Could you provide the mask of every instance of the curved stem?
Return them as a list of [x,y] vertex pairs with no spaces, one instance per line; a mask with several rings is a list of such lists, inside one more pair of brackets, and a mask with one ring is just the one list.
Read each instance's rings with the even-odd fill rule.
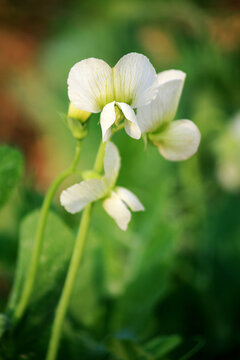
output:
[[74,172],[79,160],[81,149],[81,143],[78,141],[77,145],[75,157],[73,163],[70,168],[61,173],[55,180],[50,187],[46,195],[42,206],[34,243],[33,253],[28,270],[22,294],[20,299],[18,303],[15,308],[13,319],[14,323],[18,322],[22,316],[28,304],[33,287],[35,279],[40,256],[43,240],[47,217],[49,210],[51,204],[54,196],[58,188],[63,181],[65,179],[72,173]]
[[[82,258],[84,246],[86,241],[87,233],[89,228],[91,216],[92,204],[91,203],[85,207],[82,215],[79,229],[69,268],[63,289],[56,311],[54,322],[53,324],[51,337],[47,354],[46,360],[55,360],[57,355],[58,348],[62,330],[62,327],[69,301],[75,281],[78,269]],[[102,171],[103,165],[103,161],[105,153],[105,145],[107,144],[101,142],[99,147],[94,166],[93,170],[99,173]]]

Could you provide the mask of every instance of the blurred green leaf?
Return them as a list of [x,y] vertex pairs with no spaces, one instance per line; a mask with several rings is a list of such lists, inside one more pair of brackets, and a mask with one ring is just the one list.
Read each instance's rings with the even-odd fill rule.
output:
[[[31,296],[31,303],[39,301],[49,293],[53,294],[61,290],[62,284],[59,280],[60,276],[65,272],[67,264],[71,254],[74,241],[74,236],[70,230],[56,214],[50,212],[48,217],[45,231],[44,242],[40,258],[37,275],[33,292]],[[13,309],[16,302],[19,297],[28,268],[32,253],[32,250],[37,226],[40,214],[40,211],[34,211],[27,216],[22,222],[20,232],[20,239],[19,252],[14,284],[9,305],[9,309]]]
[[153,357],[149,354],[138,344],[132,340],[130,339],[122,339],[112,338],[112,337],[107,340],[107,346],[111,353],[115,356],[117,360],[133,360],[131,359],[140,360],[153,360]]
[[14,189],[18,183],[22,175],[23,169],[23,159],[21,153],[16,149],[14,149],[8,146],[1,146],[0,149],[0,207],[2,207],[6,202]]
[[113,355],[119,360],[133,360],[131,359],[140,360],[159,360],[176,348],[181,342],[181,338],[177,335],[172,335],[170,336],[162,336],[151,340],[145,345],[141,345],[136,342],[130,338],[119,338],[109,337],[106,342],[108,348]]
[[7,316],[3,314],[0,314],[0,340],[1,338],[8,327],[9,323]]
[[91,229],[90,230],[84,252],[83,260],[79,269],[70,301],[68,311],[70,320],[72,321],[72,325],[77,325],[78,329],[80,324],[88,327],[93,326],[96,332],[97,324],[101,319],[103,310],[102,299],[104,271],[104,266],[102,258],[100,244],[101,246],[101,240],[97,233]]
[[163,300],[167,293],[170,283],[170,278],[172,269],[175,264],[176,254],[176,249],[181,233],[178,221],[167,216],[167,201],[171,187],[168,183],[168,191],[165,187],[159,188],[158,194],[155,194],[155,204],[152,202],[152,208],[146,216],[151,216],[151,225],[149,220],[144,228],[142,223],[142,230],[143,234],[138,238],[138,242],[132,252],[134,259],[134,273],[132,273],[132,277],[128,282],[124,291],[116,300],[113,317],[113,326],[115,330],[126,329],[131,329],[135,334],[142,335],[149,331],[149,326],[152,327],[154,323],[152,316],[152,312],[156,305]]
[[179,335],[172,335],[168,336],[161,336],[157,338],[150,340],[145,346],[145,350],[152,354],[153,355],[155,360],[160,359],[176,348],[181,343],[181,339]]

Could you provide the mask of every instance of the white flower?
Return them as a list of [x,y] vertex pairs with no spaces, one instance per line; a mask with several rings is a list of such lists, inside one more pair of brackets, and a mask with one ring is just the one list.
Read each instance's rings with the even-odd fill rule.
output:
[[182,91],[186,75],[184,72],[176,70],[168,70],[158,74],[158,82],[159,84],[158,93],[155,99],[148,105],[137,109],[137,121],[142,133],[146,133],[150,141],[157,146],[162,156],[169,160],[176,161],[184,160],[192,156],[197,151],[200,141],[201,136],[198,128],[191,120],[182,120],[172,121],[175,116]]
[[147,58],[143,55],[136,53],[131,53],[122,57],[112,69],[107,63],[102,60],[94,58],[85,59],[75,64],[70,71],[68,78],[68,93],[70,101],[78,108],[93,113],[97,113],[101,112],[100,121],[102,131],[103,141],[107,141],[111,134],[111,127],[116,121],[116,125],[124,117],[124,122],[125,130],[129,136],[138,139],[141,137],[141,132],[137,122],[135,113],[133,109],[146,105],[154,99],[157,93],[157,76],[155,70]]
[[103,199],[102,203],[105,210],[115,221],[122,230],[126,230],[131,217],[129,209],[133,211],[143,211],[144,207],[135,195],[130,191],[125,188],[115,186],[116,181],[120,170],[120,156],[117,147],[111,142],[107,142],[106,147],[104,161],[104,169],[105,175],[100,179],[90,179],[83,181],[79,184],[75,184],[62,192],[60,198],[61,203],[69,213],[75,213],[81,211],[86,205],[99,199]]

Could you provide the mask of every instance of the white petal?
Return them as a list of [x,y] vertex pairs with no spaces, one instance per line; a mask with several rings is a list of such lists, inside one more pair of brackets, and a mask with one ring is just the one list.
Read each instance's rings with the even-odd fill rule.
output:
[[62,206],[64,206],[67,211],[71,213],[75,213],[80,211],[89,203],[97,200],[101,198],[105,195],[107,191],[107,187],[104,181],[99,179],[90,179],[79,183],[81,184],[76,184],[63,191],[60,196],[60,201]]
[[95,113],[100,112],[103,107],[108,103],[114,100],[113,81],[113,74],[112,69],[107,63],[102,60],[93,58],[89,58],[81,61],[75,64],[71,69],[68,78],[68,93],[70,101],[79,109]]
[[142,107],[137,110],[137,120],[142,133],[151,132],[155,131],[159,127],[163,124],[169,122],[173,120],[176,113],[182,91],[186,74],[181,71],[175,70],[169,70],[158,74],[158,79],[159,85],[157,97],[152,101],[150,105]]
[[122,187],[116,187],[115,192],[116,190],[116,193],[120,198],[131,210],[135,212],[138,211],[144,211],[145,209],[141,202],[140,203],[139,199],[136,197],[137,196],[127,189]]
[[115,183],[119,173],[120,167],[120,157],[119,152],[117,148],[112,142],[108,142],[106,145],[105,152],[104,163],[105,179],[107,180],[109,187],[113,187]]
[[137,124],[127,120],[125,120],[124,123],[124,127],[127,134],[131,137],[135,139],[140,139],[141,135],[141,131],[138,125]]
[[112,217],[120,228],[121,229],[125,231],[127,229],[129,221],[131,220],[131,214],[130,212],[125,205],[116,194],[115,192],[111,192],[111,195],[103,201],[103,206],[108,215]]
[[126,119],[135,123],[137,122],[136,116],[134,111],[132,107],[129,105],[125,103],[120,102],[116,102],[116,103],[119,107],[121,110],[123,114]]
[[128,103],[130,105],[134,108],[145,105],[154,99],[157,93],[156,87],[157,85],[157,76],[155,70],[150,62],[147,57],[141,54],[135,53],[131,53],[122,57],[118,62],[113,69],[114,85],[116,100],[120,102]]
[[161,72],[157,75],[158,77],[158,81],[159,85],[161,85],[170,81],[175,80],[179,80],[183,82],[185,82],[184,81],[186,77],[186,73],[180,70],[168,70]]
[[179,161],[187,159],[196,153],[200,142],[201,136],[200,132],[198,128],[192,121],[188,120],[177,120],[170,123],[168,127],[162,135],[161,141],[158,145],[159,150],[162,156],[169,160],[175,161]]
[[105,105],[101,113],[100,118],[100,123],[102,130],[102,138],[103,142],[107,141],[109,138],[111,134],[111,130],[110,129],[111,127],[114,123],[116,119],[115,106],[115,101],[112,102]]
[[124,123],[125,127],[125,130],[129,136],[133,138],[138,139],[141,137],[141,131],[137,123],[137,119],[134,110],[128,104],[124,103],[116,102],[117,106],[118,105],[122,112],[125,118],[126,119]]
[[137,109],[137,118],[138,124],[142,133],[145,133],[153,131],[157,129],[161,122],[160,116],[159,114],[161,110],[161,104],[155,99],[150,105],[144,106]]

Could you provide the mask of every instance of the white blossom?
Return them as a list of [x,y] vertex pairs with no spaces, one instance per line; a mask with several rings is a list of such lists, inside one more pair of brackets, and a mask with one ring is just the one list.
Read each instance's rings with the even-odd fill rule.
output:
[[146,133],[148,138],[153,144],[157,146],[162,156],[169,160],[176,161],[184,160],[192,156],[197,151],[200,141],[201,136],[198,128],[191,120],[182,120],[172,121],[176,114],[186,75],[184,72],[177,70],[168,70],[158,74],[158,93],[155,99],[148,105],[137,109],[137,121],[142,133]]
[[120,168],[120,156],[117,147],[111,142],[107,142],[106,147],[104,161],[104,171],[105,173],[103,177],[99,179],[88,179],[72,186],[62,192],[60,198],[61,203],[69,213],[76,213],[82,210],[89,203],[102,199],[103,208],[115,221],[122,230],[126,230],[131,217],[131,213],[129,209],[134,212],[137,211],[143,211],[144,207],[136,196],[132,192],[125,188],[115,186]]
[[131,53],[122,57],[112,69],[107,63],[102,60],[94,58],[85,59],[75,64],[70,71],[68,78],[68,93],[70,101],[78,108],[93,113],[97,113],[101,112],[100,118],[100,122],[102,130],[103,141],[107,141],[111,134],[111,126],[124,118],[124,125],[126,133],[133,138],[138,139],[142,136],[139,128],[134,110],[140,107],[148,104],[156,97],[158,84],[155,70],[147,58],[143,55],[136,53]]

